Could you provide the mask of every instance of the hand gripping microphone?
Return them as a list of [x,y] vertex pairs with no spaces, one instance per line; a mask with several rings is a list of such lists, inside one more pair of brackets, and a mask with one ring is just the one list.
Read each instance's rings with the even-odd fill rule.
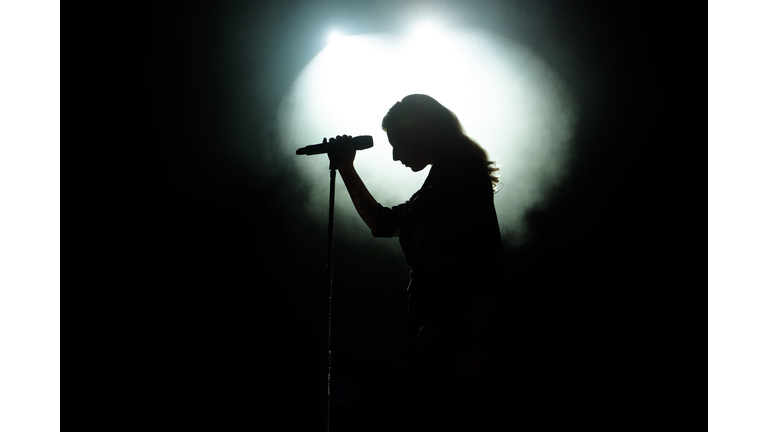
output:
[[366,135],[358,136],[346,141],[330,143],[310,145],[299,149],[296,152],[297,155],[309,155],[324,154],[338,150],[362,150],[370,148],[373,146],[373,141],[372,136]]

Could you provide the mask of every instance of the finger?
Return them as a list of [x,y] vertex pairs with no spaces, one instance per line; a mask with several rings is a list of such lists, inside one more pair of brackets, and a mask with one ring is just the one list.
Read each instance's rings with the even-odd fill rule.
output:
[[328,142],[327,138],[324,137],[323,140],[323,144],[326,144]]

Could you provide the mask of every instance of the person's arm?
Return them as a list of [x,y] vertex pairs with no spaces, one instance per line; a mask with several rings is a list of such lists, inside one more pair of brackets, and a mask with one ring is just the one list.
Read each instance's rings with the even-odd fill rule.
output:
[[[329,160],[332,168],[336,168],[341,175],[347,189],[354,205],[359,215],[374,234],[376,232],[378,213],[378,203],[367,189],[354,168],[354,162],[356,150],[353,149],[349,150],[333,151],[328,153]],[[344,135],[329,139],[331,143],[345,141],[353,139],[350,136]],[[324,138],[323,143],[330,142]]]
[[343,180],[355,207],[358,213],[362,219],[371,230],[372,232],[376,233],[378,210],[378,203],[370,193],[356,171],[351,160],[350,162],[338,165],[338,170]]

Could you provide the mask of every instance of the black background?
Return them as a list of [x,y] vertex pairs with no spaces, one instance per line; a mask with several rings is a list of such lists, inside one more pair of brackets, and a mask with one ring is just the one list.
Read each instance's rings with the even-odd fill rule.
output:
[[[534,235],[524,247],[506,246],[502,294],[494,301],[486,324],[499,342],[487,367],[495,385],[488,404],[492,418],[529,430],[580,425],[594,429],[612,430],[656,426],[663,417],[679,412],[692,368],[686,354],[692,341],[688,302],[692,278],[681,277],[689,224],[681,211],[693,201],[692,183],[672,159],[690,140],[678,111],[690,112],[691,100],[681,95],[694,84],[681,66],[695,51],[683,11],[670,11],[661,5],[554,1],[395,2],[319,0],[271,2],[159,2],[145,12],[137,40],[143,48],[127,61],[140,64],[142,109],[135,129],[143,137],[119,152],[120,163],[108,172],[110,204],[103,216],[112,234],[104,242],[122,246],[111,275],[131,315],[117,349],[131,367],[126,384],[137,397],[127,404],[137,416],[158,416],[157,425],[221,430],[284,429],[317,430],[324,427],[326,378],[325,230],[298,217],[308,192],[296,187],[291,157],[270,143],[276,142],[276,108],[302,67],[321,50],[329,27],[336,23],[354,23],[351,32],[387,31],[405,15],[429,8],[456,11],[467,24],[498,32],[531,48],[568,82],[583,110],[575,135],[573,169],[545,207],[532,210],[528,216]],[[333,381],[332,430],[364,430],[376,419],[367,415],[365,403],[394,354],[405,316],[408,269],[401,255],[337,225],[333,309]],[[339,180],[336,199],[348,199]]]

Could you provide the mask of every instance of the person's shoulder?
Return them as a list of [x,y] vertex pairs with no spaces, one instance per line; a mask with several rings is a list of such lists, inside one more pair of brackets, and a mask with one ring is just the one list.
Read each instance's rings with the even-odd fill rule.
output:
[[445,172],[446,174],[457,175],[469,175],[476,174],[485,170],[485,166],[483,162],[474,158],[457,155],[446,157],[437,164],[440,170]]
[[490,181],[486,164],[482,161],[477,159],[466,157],[463,158],[459,157],[451,161],[449,167],[453,178],[458,181],[467,182],[474,184],[480,183],[483,184],[487,181]]
[[434,166],[439,170],[433,183],[441,190],[447,193],[462,191],[469,193],[473,193],[477,191],[483,190],[490,186],[490,178],[488,175],[487,167],[480,161],[467,158],[453,158],[449,160],[444,160],[440,166]]

